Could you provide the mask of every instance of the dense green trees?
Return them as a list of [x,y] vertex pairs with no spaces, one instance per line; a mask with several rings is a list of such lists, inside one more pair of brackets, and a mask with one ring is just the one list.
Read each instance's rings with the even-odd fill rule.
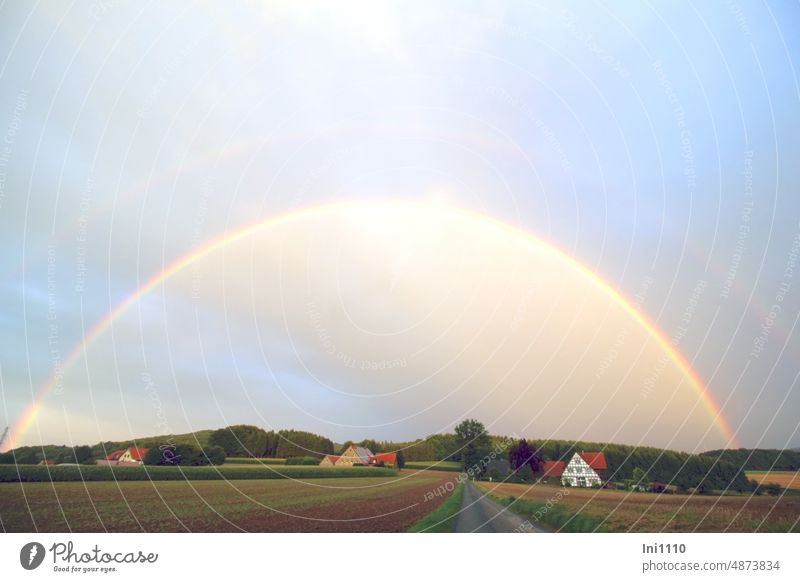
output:
[[368,449],[374,453],[380,452],[384,452],[383,444],[373,439],[365,439],[358,443],[358,445]]
[[454,429],[462,463],[466,470],[479,464],[480,460],[487,454],[490,448],[490,439],[483,424],[475,419],[466,419],[457,425]]
[[150,447],[143,460],[145,465],[176,466],[174,465],[189,466],[220,465],[224,463],[226,457],[223,448],[211,444],[202,449],[190,444],[179,444],[174,446]]
[[277,444],[273,454],[272,450],[267,456],[282,457],[280,458],[311,456],[321,458],[326,455],[334,453],[334,446],[332,441],[328,438],[305,431],[291,430],[282,430],[277,432]]
[[83,464],[88,462],[92,460],[92,450],[90,446],[82,445],[84,446],[77,446],[72,449],[72,462]]
[[227,456],[238,457],[263,457],[268,446],[269,436],[266,431],[258,427],[250,425],[234,425],[216,430],[211,433],[208,439],[209,444],[222,448]]
[[709,451],[701,454],[705,456],[710,457],[742,467],[746,470],[771,470],[800,471],[800,451],[794,450],[754,449],[729,449]]
[[635,467],[633,470],[631,480],[631,485],[641,490],[644,490],[648,488],[650,483],[651,482],[647,473],[645,470],[639,467]]

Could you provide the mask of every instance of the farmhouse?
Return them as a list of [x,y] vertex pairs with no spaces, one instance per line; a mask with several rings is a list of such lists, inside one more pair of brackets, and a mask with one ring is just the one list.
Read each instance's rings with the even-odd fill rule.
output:
[[578,487],[584,487],[601,486],[603,483],[603,478],[608,465],[603,452],[582,452],[580,453],[575,453],[564,469],[561,478],[562,484]]
[[373,453],[368,449],[355,445],[350,445],[338,459],[335,463],[336,466],[370,465],[370,459],[374,457]]
[[130,447],[123,452],[118,459],[118,465],[139,465],[143,464],[143,460],[148,450],[147,448]]
[[328,466],[330,467],[335,466],[337,461],[339,460],[340,456],[336,455],[326,455],[320,463],[320,466]]
[[351,445],[342,455],[326,455],[320,463],[320,466],[327,466],[346,467],[355,465],[395,467],[397,463],[397,453],[381,453],[373,454],[369,449],[355,445]]
[[120,450],[117,450],[110,453],[103,459],[98,459],[96,462],[97,465],[117,465],[121,456],[126,452],[125,448]]
[[96,465],[101,465],[138,466],[143,464],[143,459],[149,449],[146,448],[129,447],[131,448],[114,451],[106,456],[105,459],[96,460]]

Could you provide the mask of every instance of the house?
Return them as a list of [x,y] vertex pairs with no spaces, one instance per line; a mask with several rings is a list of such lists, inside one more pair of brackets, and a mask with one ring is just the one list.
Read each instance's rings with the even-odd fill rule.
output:
[[566,464],[562,461],[546,461],[541,464],[542,479],[553,478],[561,478],[563,473],[565,469]]
[[332,467],[336,464],[340,457],[341,456],[335,455],[326,455],[320,463],[320,466],[325,466]]
[[342,454],[335,463],[336,466],[370,465],[370,459],[375,457],[370,450],[357,445],[350,445]]
[[340,455],[326,455],[320,463],[320,466],[335,466],[339,467],[358,466],[362,465],[367,466],[383,466],[393,468],[397,466],[397,453],[393,452],[389,453],[381,453],[373,454],[369,449],[355,445],[351,445]]
[[56,464],[53,460],[49,459],[43,459],[37,464],[42,465],[54,465]]
[[397,453],[391,452],[393,453],[377,453],[371,457],[370,461],[370,465],[383,466],[392,468],[396,467],[397,463]]
[[96,461],[96,465],[117,465],[120,457],[126,452],[125,448],[120,450],[114,451],[107,455],[104,459],[100,459]]
[[575,453],[564,469],[561,479],[562,484],[578,487],[589,487],[602,485],[607,465],[604,453],[600,452],[582,452]]
[[96,461],[96,465],[127,466],[139,466],[143,464],[145,456],[149,449],[138,447],[129,447],[129,448],[114,451],[108,454],[104,459],[100,459]]

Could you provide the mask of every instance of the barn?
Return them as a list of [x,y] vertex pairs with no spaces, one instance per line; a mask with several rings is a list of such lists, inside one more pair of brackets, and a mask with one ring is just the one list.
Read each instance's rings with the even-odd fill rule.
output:
[[561,478],[562,484],[577,487],[583,487],[602,486],[607,468],[607,464],[604,453],[600,452],[582,452],[575,453],[564,469]]
[[553,478],[560,479],[564,472],[566,464],[562,461],[546,461],[541,465],[542,477],[544,479]]
[[392,468],[396,467],[397,463],[397,453],[377,453],[371,457],[370,462],[371,465],[388,467]]

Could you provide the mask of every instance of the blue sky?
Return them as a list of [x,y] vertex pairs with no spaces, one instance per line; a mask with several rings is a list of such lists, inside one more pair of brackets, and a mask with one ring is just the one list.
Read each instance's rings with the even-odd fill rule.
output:
[[[556,245],[631,298],[652,277],[641,309],[672,339],[707,384],[744,446],[800,446],[797,323],[800,307],[794,239],[799,233],[800,88],[794,55],[800,54],[800,7],[791,3],[547,3],[543,2],[357,3],[340,6],[244,3],[232,11],[211,5],[185,6],[116,2],[87,5],[6,3],[0,10],[0,178],[0,251],[3,265],[0,352],[3,398],[0,423],[13,424],[55,365],[47,337],[56,321],[56,350],[65,355],[105,313],[166,264],[222,233],[289,210],[336,201],[434,199],[516,225]],[[149,368],[165,370],[160,380],[176,432],[243,421],[321,431],[335,438],[412,438],[446,428],[459,419],[460,409],[372,430],[327,425],[259,385],[281,385],[298,399],[342,405],[297,363],[282,334],[263,326],[268,358],[251,344],[252,313],[233,317],[224,302],[203,304],[202,344],[216,346],[199,372],[195,355],[159,343],[167,332],[186,328],[196,313],[177,297],[154,293],[71,372],[64,396],[46,403],[52,416],[22,437],[22,442],[68,442],[55,417],[102,420],[84,433],[80,419],[69,429],[76,441],[150,434],[150,413],[135,379],[141,351]],[[405,375],[383,374],[377,384],[395,387],[425,374],[411,364]],[[687,329],[680,322],[699,280],[706,283]],[[376,326],[395,324],[400,315],[365,309]],[[127,427],[109,420],[122,401],[132,406]],[[342,384],[364,382],[332,367],[323,375]],[[196,404],[224,395],[214,414],[201,404],[186,412],[187,393]],[[86,385],[96,386],[97,409],[87,407]],[[301,359],[319,358],[320,345],[312,344]],[[573,425],[555,435],[567,437],[584,429]],[[520,428],[500,421],[496,429],[512,432]],[[364,281],[351,273],[350,293]],[[53,258],[48,290],[48,252]]]

